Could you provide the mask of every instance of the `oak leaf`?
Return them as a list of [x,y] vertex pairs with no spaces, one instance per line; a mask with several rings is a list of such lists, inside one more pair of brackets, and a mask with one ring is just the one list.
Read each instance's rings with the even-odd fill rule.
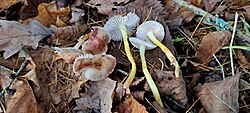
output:
[[29,21],[31,22],[27,25],[26,25],[13,21],[0,20],[0,51],[5,51],[4,54],[4,58],[6,59],[8,58],[19,51],[23,46],[30,46],[34,49],[36,49],[38,46],[38,42],[45,37],[52,34],[53,32],[52,30],[45,27],[43,25],[36,21]]
[[[29,23],[29,20],[36,20],[43,24],[44,26],[49,27],[50,25],[54,25],[59,26],[66,25],[62,23],[62,20],[57,20],[63,17],[65,17],[70,14],[70,9],[69,7],[57,9],[56,3],[54,2],[50,2],[52,3],[42,3],[38,5],[38,15],[36,17],[25,20],[26,21],[22,22],[26,24]],[[61,24],[59,25],[55,24],[58,22]]]

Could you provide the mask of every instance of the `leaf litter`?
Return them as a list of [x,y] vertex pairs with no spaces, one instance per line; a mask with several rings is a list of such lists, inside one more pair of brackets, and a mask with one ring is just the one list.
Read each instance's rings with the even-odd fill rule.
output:
[[[13,112],[119,112],[151,112],[245,112],[249,112],[249,94],[248,50],[249,41],[247,37],[249,17],[248,10],[249,4],[245,0],[221,2],[222,1],[205,0],[195,1],[187,0],[188,4],[182,0],[136,0],[132,1],[126,0],[118,0],[108,1],[98,0],[82,1],[76,0],[69,4],[64,0],[57,0],[56,2],[44,1],[24,1],[14,0],[13,3],[5,2],[1,6],[0,18],[6,20],[1,20],[0,25],[1,32],[0,45],[1,55],[0,62],[1,88],[3,92],[10,79],[9,77],[10,73],[20,73],[20,77],[16,78],[4,95],[5,101],[1,101],[5,107],[0,106],[2,111]],[[159,91],[163,103],[163,107],[155,101],[154,96],[145,78],[142,69],[141,60],[138,49],[131,48],[132,55],[136,62],[136,75],[131,86],[127,88],[123,85],[127,78],[131,65],[124,51],[124,43],[111,41],[109,37],[110,31],[103,27],[110,18],[119,15],[123,16],[131,12],[136,14],[141,18],[134,31],[131,32],[130,36],[134,37],[137,29],[142,23],[151,20],[159,22],[164,26],[165,34],[165,38],[162,42],[171,52],[176,58],[178,63],[182,63],[180,77],[176,78],[174,72],[174,67],[166,58],[164,53],[158,48],[145,52],[148,69]],[[237,48],[245,50],[237,50],[233,56],[238,62],[234,62],[234,68],[241,72],[231,77],[230,61],[227,48],[228,41],[232,36],[230,29],[226,31],[217,31],[218,29],[232,25],[230,21],[234,19],[235,11],[242,13],[241,17],[237,27],[235,40],[233,49]],[[29,58],[30,62],[24,70],[18,72],[20,65]],[[27,57],[23,59],[21,54],[23,50],[27,52]],[[173,41],[177,38],[182,38],[183,40]],[[227,77],[223,81],[222,73]],[[217,16],[219,21],[213,21]],[[16,5],[20,8],[13,9]],[[221,67],[225,70],[223,73]],[[223,17],[226,21],[223,22]],[[18,23],[22,22],[26,24]]]

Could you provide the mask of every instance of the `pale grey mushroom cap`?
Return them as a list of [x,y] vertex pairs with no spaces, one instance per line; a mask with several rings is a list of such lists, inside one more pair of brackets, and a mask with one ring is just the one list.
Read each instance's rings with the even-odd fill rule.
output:
[[126,16],[115,16],[110,18],[104,26],[104,28],[110,35],[112,40],[117,41],[123,40],[122,39],[122,34],[120,30],[119,31],[119,26],[121,25],[125,25],[125,26],[127,30],[128,35],[130,35],[134,32],[133,31],[136,27],[137,23],[139,23],[140,19],[135,13],[133,13],[129,12]]
[[150,50],[155,48],[158,47],[150,42],[145,42],[145,41],[135,37],[130,37],[129,40],[131,44],[135,47],[139,49],[140,48],[140,44],[143,43],[145,43],[145,48],[146,50]]
[[153,44],[152,42],[147,35],[148,32],[151,31],[153,33],[157,40],[161,41],[160,42],[164,39],[165,35],[164,28],[162,24],[156,21],[147,21],[143,23],[138,27],[136,34],[136,37],[140,39],[145,41],[146,42]]

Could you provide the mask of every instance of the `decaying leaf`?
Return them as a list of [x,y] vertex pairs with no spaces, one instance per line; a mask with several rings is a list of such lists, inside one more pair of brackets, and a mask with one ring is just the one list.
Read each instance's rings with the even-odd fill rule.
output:
[[117,112],[120,113],[148,113],[146,110],[146,108],[135,100],[133,97],[134,96],[128,95],[127,96],[124,102],[119,105]]
[[34,49],[36,49],[38,46],[38,42],[45,37],[52,34],[52,30],[45,27],[43,25],[36,21],[29,21],[31,22],[27,25],[23,24],[13,21],[0,20],[0,51],[5,51],[4,54],[4,58],[6,59],[8,58],[19,51],[23,46],[30,46]]
[[27,5],[27,0],[1,0],[0,9],[7,9],[11,6],[15,4],[20,2]]
[[231,32],[229,31],[216,31],[218,32],[214,32],[210,33],[203,37],[203,38],[199,47],[199,48],[196,53],[196,58],[197,62],[202,63],[202,64],[205,63],[209,62],[210,60],[217,51],[228,42],[231,37]]
[[250,88],[250,83],[249,83],[246,81],[242,79],[240,79],[239,85],[240,91],[249,90]]
[[37,8],[40,3],[49,3],[53,1],[56,1],[57,7],[60,8],[67,6],[68,4],[66,0],[27,0],[27,5],[25,7],[24,6],[20,12],[20,16],[22,20],[29,19],[27,18],[35,17],[38,13],[38,12]]
[[117,8],[117,7],[127,3],[128,2],[130,1],[128,0],[91,0],[87,3],[90,4],[91,7],[96,8],[97,8],[99,13],[107,15],[111,13],[113,8]]
[[50,44],[61,45],[67,45],[75,41],[82,35],[83,35],[88,28],[89,27],[85,24],[80,24],[82,25],[70,26],[60,27],[53,30],[54,32],[51,37],[50,36],[47,40],[46,38],[46,42]]
[[73,67],[73,71],[76,73],[84,73],[86,78],[89,80],[93,81],[97,81],[105,78],[111,73],[112,73],[116,65],[116,58],[111,55],[105,55],[89,56],[85,55],[85,56],[78,57],[75,61]]
[[237,73],[235,76],[226,78],[225,80],[213,82],[211,83],[205,83],[205,84],[201,86],[199,85],[195,87],[195,90],[198,92],[197,95],[199,97],[202,104],[205,109],[206,109],[207,113],[237,113],[239,110],[239,105],[238,101],[239,93],[239,79],[240,73]]
[[242,67],[250,69],[250,64],[247,59],[246,57],[248,56],[244,55],[242,50],[235,50],[237,58],[239,59],[237,60],[238,62],[241,66]]
[[15,80],[17,81],[12,84],[12,88],[16,90],[16,91],[12,98],[8,103],[7,101],[7,113],[14,113],[21,112],[26,113],[31,112],[42,113],[41,109],[37,102],[34,94],[32,89],[27,80],[23,79],[17,79]]
[[188,98],[187,100],[186,89],[186,84],[181,75],[179,78],[176,78],[173,71],[166,71],[154,70],[155,73],[152,76],[154,79],[158,89],[160,93],[164,95],[165,96],[170,96],[178,102],[181,104],[179,105],[185,106],[187,104]]
[[35,92],[36,91],[40,89],[40,84],[36,76],[37,75],[36,70],[36,65],[32,58],[30,57],[25,58],[27,59],[31,62],[27,65],[26,70],[29,66],[30,69],[29,72],[22,76],[20,77],[27,79],[25,80],[29,80],[32,81],[35,85],[37,87],[34,87]]
[[56,25],[56,22],[61,20],[57,20],[60,19],[60,18],[68,16],[70,12],[70,8],[69,7],[58,9],[57,10],[56,2],[52,2],[48,4],[47,3],[43,3],[38,5],[38,15],[36,17],[28,19],[22,22],[25,24],[29,23],[30,20],[36,20],[43,24],[44,26],[49,27],[50,25],[54,25],[59,26],[61,25]]
[[87,88],[86,96],[75,100],[77,106],[73,109],[76,111],[82,112],[86,112],[93,111],[97,113],[97,112],[106,113],[111,113],[112,103],[112,99],[113,91],[116,85],[116,82],[108,78],[102,80],[94,82],[90,82],[89,85],[90,85],[88,89]]

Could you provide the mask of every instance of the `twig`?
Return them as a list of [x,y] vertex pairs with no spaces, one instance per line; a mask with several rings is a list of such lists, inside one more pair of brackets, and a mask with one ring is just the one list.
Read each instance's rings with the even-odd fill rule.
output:
[[26,59],[21,65],[18,71],[14,74],[12,75],[11,73],[10,78],[11,78],[5,89],[2,90],[0,94],[0,97],[4,95],[7,90],[9,90],[10,87],[15,79],[15,78],[19,76],[21,71],[24,70],[29,63],[30,61]]
[[230,44],[229,49],[230,56],[231,66],[232,72],[232,76],[234,76],[234,66],[233,61],[232,48],[231,47],[233,46],[234,38],[236,30],[237,23],[238,17],[238,13],[236,12],[234,26],[233,32]]
[[206,11],[203,10],[195,6],[190,3],[187,2],[183,0],[171,0],[173,1],[182,7],[184,7],[193,12],[197,15],[201,16],[205,15],[205,18],[209,18],[213,20],[214,22],[216,19],[216,17],[209,13],[206,14]]
[[223,66],[221,64],[215,55],[213,53],[213,56],[221,68],[223,78],[225,81],[225,75]]

